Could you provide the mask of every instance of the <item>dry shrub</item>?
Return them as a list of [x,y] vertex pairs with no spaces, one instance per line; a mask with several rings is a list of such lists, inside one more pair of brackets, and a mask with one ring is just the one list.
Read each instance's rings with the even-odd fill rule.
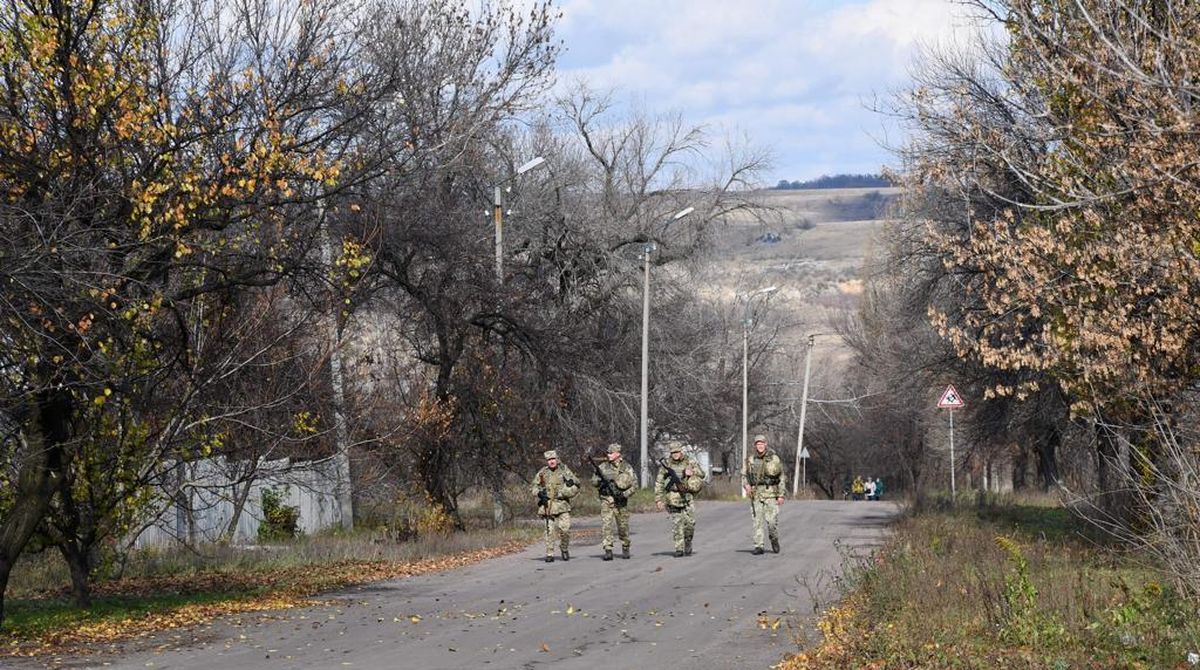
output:
[[433,535],[446,535],[455,529],[454,519],[443,507],[426,494],[420,493],[400,494],[394,506],[388,526],[384,530],[385,534],[394,541],[408,541]]

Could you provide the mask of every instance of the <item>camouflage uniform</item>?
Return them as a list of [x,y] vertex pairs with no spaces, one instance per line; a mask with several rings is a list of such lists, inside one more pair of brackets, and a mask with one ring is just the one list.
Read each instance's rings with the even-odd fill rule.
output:
[[[670,447],[672,456],[660,462],[655,487],[655,501],[664,505],[672,520],[675,556],[691,555],[695,524],[693,497],[704,486],[703,471],[695,460],[684,455],[681,446],[674,444]],[[667,473],[668,468],[673,471],[683,485],[684,491],[675,490],[670,485],[670,478]],[[689,477],[684,477],[685,469],[690,469],[693,474]],[[680,458],[674,458],[676,453]]]
[[[779,456],[769,448],[760,456],[755,448],[750,455],[744,477],[744,484],[751,487],[750,497],[752,508],[754,553],[763,553],[764,529],[775,553],[779,553],[779,544],[777,527],[779,510],[779,500],[784,497],[783,465]],[[767,440],[761,436],[756,436],[756,442]]]
[[[532,495],[537,496],[544,490],[548,499],[545,505],[539,502],[538,514],[546,520],[545,541],[547,562],[553,560],[554,549],[558,547],[564,560],[569,560],[570,520],[570,499],[578,493],[578,479],[566,465],[560,462],[555,468],[543,467],[536,475],[530,489]],[[550,451],[545,454],[555,454]]]
[[[613,496],[600,495],[602,528],[602,546],[605,551],[605,560],[610,560],[615,539],[614,532],[621,541],[623,550],[622,557],[628,559],[630,545],[629,522],[630,513],[624,500],[633,492],[636,480],[632,466],[624,460],[618,459],[614,461],[607,460],[597,466],[602,476],[624,494],[619,501]],[[601,476],[593,474],[591,483],[599,489],[601,482]],[[608,453],[619,453],[620,445],[610,445]]]

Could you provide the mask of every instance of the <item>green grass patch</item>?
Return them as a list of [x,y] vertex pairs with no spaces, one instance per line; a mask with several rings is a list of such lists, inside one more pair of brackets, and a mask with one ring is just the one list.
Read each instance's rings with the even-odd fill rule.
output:
[[137,596],[102,596],[95,599],[91,608],[87,609],[78,608],[68,601],[57,599],[29,600],[14,600],[6,604],[4,633],[15,640],[34,640],[83,626],[143,617],[150,614],[171,612],[187,605],[210,605],[231,600],[242,600],[255,597],[259,592],[232,593],[228,591],[217,591],[185,594],[161,594]]
[[1200,651],[1200,620],[1196,616],[1196,604],[1187,602],[1160,574],[1138,557],[1099,542],[1083,524],[1062,507],[994,502],[983,506],[931,507],[932,511],[902,519],[886,548],[870,556],[851,559],[848,571],[849,596],[842,607],[834,608],[822,623],[822,645],[788,661],[787,670],[846,668],[1020,668],[1057,670],[1069,668],[1186,668],[1188,652]]

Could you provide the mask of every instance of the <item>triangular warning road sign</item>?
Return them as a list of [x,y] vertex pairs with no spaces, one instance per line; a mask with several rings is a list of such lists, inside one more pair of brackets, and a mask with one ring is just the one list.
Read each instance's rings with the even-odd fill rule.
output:
[[937,403],[937,408],[950,409],[955,409],[964,407],[964,403],[953,385],[948,385]]

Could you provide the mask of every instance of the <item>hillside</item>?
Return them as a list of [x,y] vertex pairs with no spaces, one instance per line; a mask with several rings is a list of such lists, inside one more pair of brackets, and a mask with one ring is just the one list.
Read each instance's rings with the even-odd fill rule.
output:
[[[802,346],[808,334],[833,334],[833,324],[856,306],[862,287],[861,270],[887,209],[899,194],[899,188],[864,189],[794,190],[771,190],[758,193],[770,212],[762,221],[744,219],[731,223],[720,234],[707,280],[727,301],[741,293],[772,285],[779,287],[770,297],[771,308],[783,323],[777,346],[797,366],[802,357]],[[814,359],[842,359],[846,353],[837,337],[817,337]]]

